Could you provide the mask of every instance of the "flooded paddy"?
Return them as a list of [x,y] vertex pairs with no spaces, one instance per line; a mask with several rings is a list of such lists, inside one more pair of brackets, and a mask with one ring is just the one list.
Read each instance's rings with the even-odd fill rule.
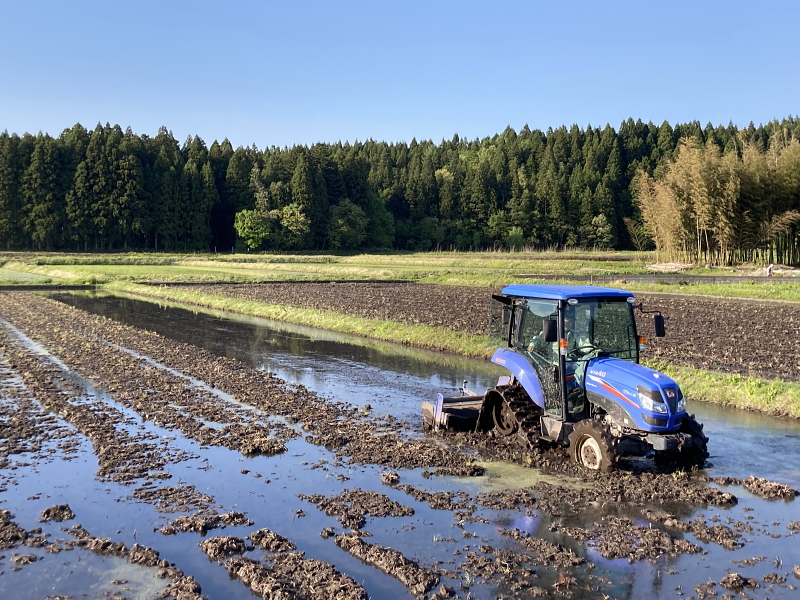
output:
[[[746,592],[751,598],[795,597],[800,580],[792,572],[800,562],[800,501],[784,498],[766,500],[747,491],[741,480],[754,475],[800,489],[800,423],[719,408],[693,406],[711,441],[708,468],[695,474],[621,471],[609,476],[589,476],[563,468],[555,454],[541,471],[526,465],[542,458],[508,453],[511,463],[463,438],[423,438],[418,403],[467,380],[476,391],[491,385],[500,371],[492,364],[251,318],[188,310],[111,296],[59,295],[53,300],[26,294],[0,294],[0,509],[9,513],[0,526],[0,597],[188,597],[230,598],[275,597],[341,598],[472,597],[670,598]],[[43,510],[68,504],[75,518],[41,522]]]

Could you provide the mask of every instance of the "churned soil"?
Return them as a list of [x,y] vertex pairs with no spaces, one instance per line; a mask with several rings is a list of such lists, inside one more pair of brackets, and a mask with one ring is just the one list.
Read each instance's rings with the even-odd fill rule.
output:
[[[755,375],[767,378],[800,379],[800,303],[778,303],[642,293],[636,298],[643,300],[646,310],[659,311],[666,317],[667,338],[655,338],[650,315],[637,314],[637,326],[649,340],[648,355],[676,364]],[[499,293],[499,289],[400,283],[288,283],[270,284],[187,286],[188,291],[266,303],[325,310],[362,318],[393,321],[408,324],[422,324],[475,335],[486,334],[491,293]]]
[[200,548],[208,555],[211,560],[218,561],[233,555],[242,554],[248,549],[243,539],[233,536],[217,536],[219,537],[210,538],[199,543]]
[[795,498],[796,494],[795,490],[783,484],[769,481],[763,478],[758,478],[751,476],[742,481],[742,484],[749,492],[767,499],[780,498],[791,500]]
[[329,498],[319,494],[307,495],[299,494],[299,498],[310,502],[329,516],[336,516],[343,527],[358,530],[366,524],[366,516],[380,517],[395,516],[410,516],[414,514],[414,510],[390,499],[386,495],[376,492],[355,489],[353,490],[344,490],[341,494]]
[[[574,465],[563,448],[526,448],[491,436],[456,435],[440,440],[412,438],[409,423],[320,397],[301,386],[290,386],[273,376],[233,360],[37,296],[0,294],[0,317],[12,325],[0,327],[0,370],[17,376],[18,386],[1,377],[0,434],[0,492],[13,455],[25,454],[47,461],[56,447],[69,459],[81,435],[91,442],[98,464],[97,477],[130,486],[130,501],[149,503],[161,514],[183,513],[161,528],[161,533],[196,532],[253,524],[246,514],[234,511],[222,513],[213,497],[184,482],[170,481],[169,466],[198,456],[173,449],[142,423],[176,431],[204,448],[218,446],[247,455],[283,453],[297,437],[330,450],[334,464],[367,464],[383,466],[383,474],[374,479],[395,489],[451,518],[465,540],[477,536],[466,529],[470,523],[488,523],[485,511],[516,511],[531,516],[584,512],[600,505],[635,505],[652,527],[612,515],[587,528],[550,526],[552,530],[597,549],[603,557],[655,561],[659,556],[698,553],[701,547],[680,538],[688,532],[701,542],[736,550],[753,531],[747,523],[686,520],[651,507],[665,503],[728,507],[736,505],[736,497],[709,485],[709,478],[700,473],[622,470],[608,475],[589,472]],[[439,580],[465,576],[535,597],[546,594],[567,595],[577,586],[576,571],[593,567],[572,550],[506,526],[499,533],[516,541],[494,549],[482,540],[454,552],[453,571],[419,563],[396,549],[365,542],[363,527],[380,519],[414,516],[414,509],[379,492],[355,488],[330,496],[319,494],[298,496],[341,522],[344,534],[325,526],[321,535],[349,554],[399,580],[413,595],[447,599],[456,593]],[[210,560],[218,562],[258,596],[270,598],[334,598],[344,600],[367,598],[365,588],[330,564],[306,558],[291,541],[267,529],[258,529],[244,538],[218,535],[199,544]],[[0,510],[0,551],[24,546],[56,552],[80,546],[97,553],[116,555],[134,563],[158,568],[159,576],[168,578],[170,596],[187,600],[200,597],[199,586],[150,548],[92,536],[77,524],[68,531],[76,539],[55,543],[39,530],[27,531],[15,523],[10,512]],[[462,491],[428,491],[403,482],[395,469],[428,469],[422,475],[482,476],[484,470],[473,463],[478,456],[506,460],[581,480],[581,488],[555,486],[541,482],[527,489],[470,494]],[[762,480],[726,480],[720,485],[748,485],[763,496],[789,498],[787,488]],[[68,505],[56,505],[42,511],[42,522],[74,519]],[[558,569],[558,580],[545,588],[537,584],[543,567]],[[96,392],[88,394],[59,364],[94,384]],[[36,341],[62,363],[32,347],[18,332]],[[125,410],[112,407],[105,397],[119,403]],[[257,561],[250,555],[260,551],[267,553]],[[28,553],[18,553],[20,564]]]
[[406,283],[277,283],[267,284],[187,286],[179,289],[205,294],[225,296],[268,304],[285,305],[329,311],[372,320],[393,321],[411,325],[421,324],[474,334],[484,334],[487,326],[490,293],[486,289],[455,286],[421,285]]
[[223,564],[233,576],[238,578],[258,596],[264,598],[306,598],[310,600],[367,600],[368,596],[363,587],[325,562],[305,558],[302,552],[291,552],[265,557],[261,563],[247,557],[234,557]]
[[62,521],[74,519],[75,515],[68,505],[55,505],[42,511],[42,521],[49,521],[62,522]]
[[250,533],[248,538],[255,546],[260,548],[269,552],[288,552],[296,550],[296,546],[286,538],[265,528]]
[[394,549],[368,543],[364,541],[355,533],[338,535],[335,539],[336,545],[369,565],[376,567],[395,578],[408,588],[413,595],[418,597],[434,587],[439,581],[439,576],[434,572],[419,566]]

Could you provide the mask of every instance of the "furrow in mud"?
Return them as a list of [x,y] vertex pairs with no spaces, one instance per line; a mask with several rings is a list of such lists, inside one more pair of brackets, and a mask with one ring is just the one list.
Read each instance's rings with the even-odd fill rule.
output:
[[[151,359],[233,397],[239,402],[259,409],[264,416],[282,416],[301,424],[309,442],[324,446],[355,462],[379,464],[397,468],[432,467],[464,467],[465,459],[442,445],[401,435],[403,424],[392,417],[374,417],[344,403],[327,402],[301,386],[290,388],[281,380],[267,373],[252,369],[235,360],[216,356],[196,347],[171,341],[155,334],[130,327],[36,296],[3,294],[0,316],[41,344],[83,376],[102,383],[118,402],[134,410],[144,419],[162,427],[179,429],[184,435],[205,445],[220,445],[246,453],[259,452],[267,454],[285,451],[285,442],[299,435],[296,430],[280,422],[271,421],[263,426],[248,410],[235,410],[166,370],[154,368],[150,362],[115,347],[120,346]],[[202,421],[213,421],[224,425],[220,430],[207,426]]]

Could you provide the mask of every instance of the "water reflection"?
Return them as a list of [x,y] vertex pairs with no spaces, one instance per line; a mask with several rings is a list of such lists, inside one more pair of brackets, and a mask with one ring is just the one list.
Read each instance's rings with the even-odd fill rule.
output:
[[300,384],[329,398],[335,398],[359,405],[370,404],[374,408],[417,423],[421,420],[419,406],[421,401],[434,398],[436,393],[456,390],[465,378],[475,390],[490,388],[505,371],[490,362],[439,353],[301,326],[216,311],[201,311],[118,296],[77,293],[50,296],[88,312],[106,316],[117,321],[158,333],[168,338],[202,347],[217,355],[237,359],[255,368],[266,369],[290,383]]

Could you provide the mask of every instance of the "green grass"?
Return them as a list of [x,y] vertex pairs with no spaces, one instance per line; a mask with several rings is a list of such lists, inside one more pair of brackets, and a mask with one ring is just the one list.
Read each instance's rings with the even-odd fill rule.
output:
[[25,272],[21,272],[0,267],[0,284],[11,284],[16,285],[29,283],[33,284],[50,283],[52,280],[44,276]]
[[795,278],[797,283],[763,283],[744,279],[743,283],[723,284],[686,284],[682,285],[648,284],[639,283],[621,284],[632,291],[647,292],[654,292],[739,298],[758,299],[770,299],[800,302],[800,278]]
[[800,384],[779,380],[766,380],[735,374],[727,374],[700,370],[688,367],[675,366],[661,361],[648,361],[648,365],[666,374],[676,380],[687,398],[742,409],[753,410],[779,416],[789,416],[793,418],[800,418]]
[[[636,292],[659,292],[759,299],[776,299],[800,301],[800,284],[774,283],[756,283],[743,276],[740,284],[649,284],[625,282],[625,276],[648,273],[647,264],[654,260],[653,253],[613,252],[515,252],[499,251],[478,253],[450,252],[360,254],[354,255],[334,254],[87,254],[1,253],[0,258],[11,270],[64,280],[70,283],[104,283],[114,281],[174,282],[351,279],[408,280],[422,283],[494,288],[513,283],[531,283],[543,281],[521,275],[619,275],[619,282],[604,285],[626,288]],[[707,275],[731,275],[730,269],[701,269]]]

